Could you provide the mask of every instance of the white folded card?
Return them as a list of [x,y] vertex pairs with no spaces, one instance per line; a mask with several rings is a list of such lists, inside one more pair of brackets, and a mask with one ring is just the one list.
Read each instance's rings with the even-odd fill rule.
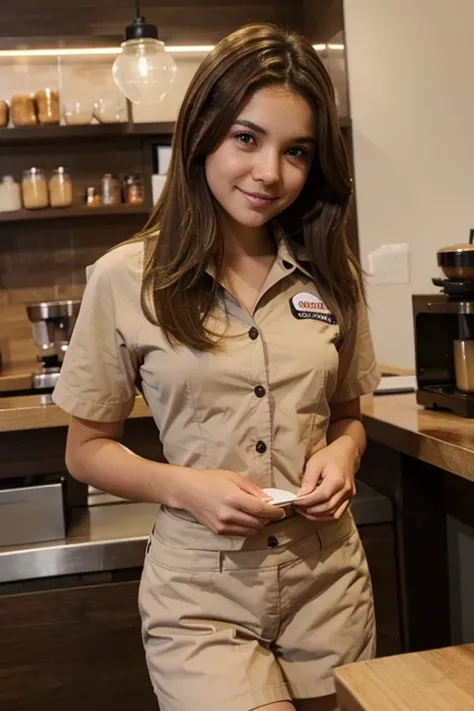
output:
[[269,503],[273,505],[279,506],[290,503],[294,501],[298,498],[297,495],[285,490],[276,488],[266,488],[262,490],[268,495],[272,497],[272,499]]

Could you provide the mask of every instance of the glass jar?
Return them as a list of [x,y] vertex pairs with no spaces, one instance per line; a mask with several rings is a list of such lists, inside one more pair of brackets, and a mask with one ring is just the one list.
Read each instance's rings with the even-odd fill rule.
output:
[[128,205],[144,205],[144,190],[142,180],[140,175],[129,175],[124,177],[123,186],[123,192],[124,202]]
[[124,120],[124,109],[119,98],[113,97],[103,97],[105,98],[100,98],[94,102],[93,107],[94,116],[99,123],[117,123]]
[[63,112],[64,120],[67,125],[86,125],[90,124],[93,118],[93,106],[90,101],[78,100],[71,100],[66,102],[65,101]]
[[49,203],[47,181],[43,170],[34,167],[30,169],[23,171],[22,184],[22,194],[23,204],[26,209],[39,209],[48,207]]
[[22,208],[20,184],[16,183],[12,176],[6,175],[0,184],[0,212],[10,212],[18,210]]
[[121,189],[120,182],[117,176],[106,172],[101,179],[101,189],[102,205],[119,205],[121,202]]
[[101,203],[101,199],[99,194],[96,188],[92,186],[88,187],[87,186],[85,198],[87,208],[88,207],[98,207]]
[[59,93],[49,88],[47,88],[36,92],[35,99],[37,109],[39,124],[59,124],[60,120],[60,114]]
[[9,107],[6,101],[2,100],[0,100],[0,128],[4,128],[8,126],[9,120]]
[[72,184],[70,176],[64,167],[58,167],[53,173],[49,183],[49,189],[50,203],[51,207],[56,208],[67,207],[72,205]]
[[25,126],[32,126],[37,125],[36,107],[34,97],[26,94],[15,94],[11,100],[11,116],[13,125],[18,127]]

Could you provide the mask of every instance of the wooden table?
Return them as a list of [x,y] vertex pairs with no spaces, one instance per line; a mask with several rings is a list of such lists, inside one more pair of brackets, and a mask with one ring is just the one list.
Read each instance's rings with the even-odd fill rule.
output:
[[467,711],[474,708],[474,644],[473,644],[389,657],[351,664],[336,671],[336,688],[341,711]]

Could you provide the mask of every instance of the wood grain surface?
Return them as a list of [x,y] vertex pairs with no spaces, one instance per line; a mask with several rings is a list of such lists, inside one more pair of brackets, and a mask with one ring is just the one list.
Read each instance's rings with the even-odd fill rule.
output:
[[71,588],[1,596],[0,621],[2,632],[2,643],[0,647],[0,708],[4,711],[26,711],[32,708],[48,711],[63,709],[70,711],[105,711],[109,709],[116,711],[156,711],[157,705],[148,676],[140,635],[140,621],[137,604],[138,581],[80,586]]
[[363,396],[362,401],[362,410],[367,434],[370,439],[393,449],[399,452],[470,480],[474,482],[474,420],[460,417],[451,413],[429,410],[417,405],[414,392],[409,394],[394,394],[382,396]]
[[361,662],[340,668],[336,673],[336,685],[341,711],[467,711],[474,708],[474,644],[472,644],[390,657]]
[[[0,432],[8,432],[69,426],[69,415],[55,405],[42,405],[39,396],[35,395],[25,395],[27,396],[7,397],[0,398]],[[142,396],[138,396],[130,418],[150,417],[151,413]]]
[[[152,0],[141,0],[141,13],[149,22],[158,25],[160,39],[170,44],[212,44],[240,26],[253,21],[269,21],[295,29],[303,29],[303,9],[301,3],[287,0],[250,0],[242,4],[231,0],[169,0],[165,3],[157,3]],[[134,5],[130,0],[79,0],[69,6],[68,12],[64,12],[64,4],[59,0],[20,0],[16,6],[1,2],[0,17],[0,36],[8,38],[23,37],[66,38],[70,35],[88,37],[89,44],[93,45],[95,36],[107,36],[122,37],[125,27],[135,18]]]

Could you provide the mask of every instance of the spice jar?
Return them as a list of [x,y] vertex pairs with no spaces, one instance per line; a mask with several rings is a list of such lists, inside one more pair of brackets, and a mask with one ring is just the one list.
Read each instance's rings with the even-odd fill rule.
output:
[[6,101],[2,100],[0,100],[0,128],[3,128],[8,126],[9,120],[9,107]]
[[33,126],[37,124],[36,108],[35,104],[34,97],[26,94],[15,94],[11,100],[11,114],[12,122],[16,127],[27,126]]
[[87,207],[95,207],[100,205],[101,203],[100,195],[95,187],[88,187],[86,190],[86,196],[85,198]]
[[144,201],[144,192],[142,180],[140,175],[129,175],[124,177],[123,186],[123,192],[124,202],[129,205],[143,205]]
[[23,171],[22,186],[22,192],[23,204],[26,209],[36,209],[45,208],[49,205],[47,181],[43,170],[34,167],[30,169]]
[[63,113],[64,120],[67,125],[86,125],[91,123],[93,116],[93,107],[91,102],[76,100],[72,100],[65,103]]
[[37,92],[35,96],[38,118],[40,124],[59,124],[60,120],[60,116],[59,93],[51,89],[47,88]]
[[70,176],[64,167],[58,167],[53,173],[49,183],[50,206],[54,208],[67,207],[72,205],[72,184]]
[[120,182],[117,176],[106,172],[101,179],[101,189],[102,205],[119,205],[121,202],[121,189]]
[[6,175],[0,184],[0,212],[9,212],[18,210],[22,208],[21,197],[21,192],[19,184],[15,182],[14,178],[12,176]]

